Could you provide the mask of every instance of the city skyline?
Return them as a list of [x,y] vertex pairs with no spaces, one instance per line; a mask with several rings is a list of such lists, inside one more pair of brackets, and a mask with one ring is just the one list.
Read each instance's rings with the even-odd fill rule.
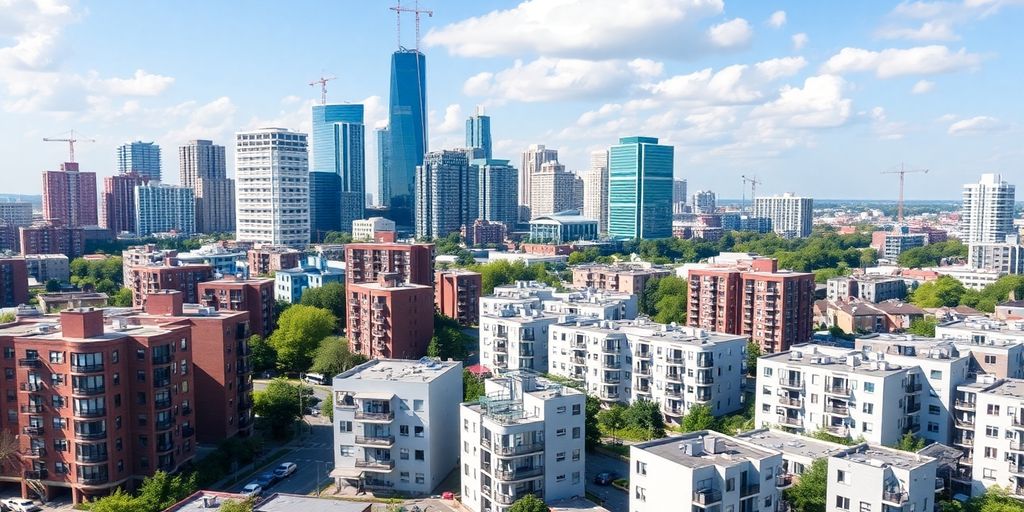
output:
[[[766,195],[787,192],[820,198],[891,199],[896,189],[873,175],[900,163],[933,169],[929,179],[908,180],[907,199],[955,199],[960,185],[987,171],[1012,175],[1021,107],[998,99],[1013,96],[1008,76],[1019,58],[1006,46],[1023,10],[999,1],[855,5],[762,5],[752,2],[670,2],[645,10],[620,1],[604,9],[554,11],[546,0],[525,3],[489,1],[469,6],[422,3],[436,15],[424,21],[422,49],[430,62],[427,75],[430,150],[463,146],[465,120],[482,104],[493,121],[494,158],[515,160],[532,143],[559,149],[560,161],[575,172],[587,171],[590,151],[611,146],[621,136],[643,132],[676,147],[675,177],[688,179],[692,189],[713,189],[721,197],[740,197],[742,173],[758,174]],[[386,125],[389,54],[395,50],[394,15],[383,6],[324,5],[320,16],[283,12],[284,21],[304,24],[313,32],[328,25],[360,35],[367,42],[356,47],[315,50],[244,76],[231,60],[246,38],[217,37],[213,24],[229,18],[255,30],[279,21],[256,10],[239,12],[215,5],[208,20],[188,25],[194,37],[181,37],[186,9],[152,6],[165,26],[142,28],[124,22],[129,13],[104,5],[56,4],[44,9],[18,2],[8,13],[11,22],[0,40],[0,106],[6,121],[0,129],[0,151],[13,157],[5,172],[11,193],[37,193],[39,180],[29,177],[66,159],[67,146],[40,142],[70,129],[98,141],[76,146],[77,160],[101,179],[117,171],[115,147],[133,140],[151,140],[165,148],[176,148],[191,139],[206,138],[229,147],[235,132],[271,125],[309,133],[309,108],[317,102],[319,91],[306,85],[326,69],[340,77],[328,85],[328,102],[364,103],[367,131]],[[508,34],[497,44],[482,36],[496,20],[540,29],[550,36],[530,42]],[[114,25],[131,33],[147,30],[143,43],[126,49],[107,36]],[[367,136],[367,189],[377,190],[376,141]],[[605,36],[599,44],[584,44],[576,27],[599,26]],[[871,176],[831,190],[833,174]],[[614,12],[641,11],[630,27],[615,20]],[[165,155],[165,181],[175,184],[172,156]],[[413,47],[411,20],[405,21],[402,45]],[[118,62],[84,57],[118,51]],[[821,20],[844,19],[843,27]],[[254,77],[261,87],[242,86]],[[844,154],[859,147],[855,160]]]

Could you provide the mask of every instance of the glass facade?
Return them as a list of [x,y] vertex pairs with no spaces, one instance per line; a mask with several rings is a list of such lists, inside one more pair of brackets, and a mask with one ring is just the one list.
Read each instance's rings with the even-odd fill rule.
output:
[[[364,217],[365,191],[365,145],[364,106],[359,104],[314,105],[312,126],[313,144],[313,171],[336,174],[339,178],[337,187],[322,187],[317,199],[324,201],[319,206],[311,204],[311,208],[319,208],[324,215],[333,214],[337,219],[322,218],[327,225],[334,226],[335,230],[350,231],[352,222]],[[333,192],[334,196],[327,196],[327,192]]]
[[137,141],[118,146],[118,169],[121,174],[135,172],[142,176],[151,180],[161,180],[161,161],[160,146],[152,142],[145,142]]
[[310,233],[311,241],[320,242],[328,231],[351,231],[351,223],[347,229],[342,229],[338,206],[341,200],[341,176],[332,172],[314,171],[309,173],[310,221]]
[[390,148],[388,178],[388,195],[384,201],[390,208],[391,218],[401,230],[408,230],[413,226],[415,203],[415,178],[417,166],[421,165],[426,151],[427,131],[426,87],[425,82],[425,56],[416,50],[401,49],[392,55],[390,100],[389,111]]
[[492,159],[492,143],[490,129],[490,117],[479,113],[470,117],[466,121],[466,139],[465,148],[471,148],[480,149],[481,153],[477,158]]
[[657,138],[645,137],[628,137],[620,139],[620,144],[609,148],[609,208],[608,235],[616,238],[666,238],[671,236],[673,179],[673,146],[659,145]]

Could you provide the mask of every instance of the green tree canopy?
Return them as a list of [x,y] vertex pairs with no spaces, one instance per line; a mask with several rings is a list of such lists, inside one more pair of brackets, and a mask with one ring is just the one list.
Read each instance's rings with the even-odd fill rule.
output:
[[48,293],[60,292],[61,288],[61,284],[59,280],[50,278],[46,281],[45,286],[45,291]]
[[756,376],[757,361],[762,354],[761,348],[759,344],[750,340],[747,345],[746,353],[747,375]]
[[680,424],[680,430],[684,432],[693,432],[710,429],[715,425],[715,419],[709,406],[702,404],[692,405]]
[[111,306],[116,307],[131,307],[133,304],[133,294],[131,288],[122,287],[109,297],[108,301]]
[[463,386],[464,402],[470,402],[475,401],[485,395],[485,388],[483,379],[481,379],[468,370],[464,369],[463,372]]
[[966,258],[968,247],[958,240],[953,239],[907,250],[901,253],[897,259],[901,267],[916,268],[938,266],[944,258]]
[[916,452],[925,447],[925,439],[915,436],[913,433],[909,432],[902,436],[899,442],[893,447],[899,450],[910,452]]
[[248,345],[250,350],[249,361],[253,369],[254,373],[261,373],[276,368],[277,354],[274,348],[269,344],[268,340],[254,333],[248,340]]
[[601,427],[606,431],[611,434],[613,438],[617,437],[617,432],[626,426],[626,421],[625,414],[627,407],[621,404],[616,403],[607,409],[600,411],[598,415],[598,421]]
[[532,494],[527,494],[513,503],[513,505],[509,508],[509,512],[548,512],[549,509],[543,500]]
[[926,317],[913,320],[910,326],[907,330],[909,333],[927,337],[935,337],[935,330],[937,323],[936,319],[933,317]]
[[640,399],[633,402],[624,412],[624,419],[628,427],[645,433],[648,439],[652,439],[664,437],[665,433],[663,416],[657,403],[646,399]]
[[586,395],[585,410],[585,426],[584,430],[585,436],[585,445],[587,450],[592,450],[600,445],[600,432],[598,420],[598,415],[601,410],[600,402],[598,398],[588,394]]
[[324,243],[329,244],[346,244],[351,243],[353,239],[351,234],[347,232],[335,231],[330,231],[325,234],[324,239]]
[[961,297],[965,294],[967,290],[959,280],[949,276],[940,276],[937,280],[924,283],[912,292],[910,300],[915,304],[921,307],[932,308],[946,306],[952,307],[960,304]]
[[153,476],[145,478],[135,495],[119,489],[110,495],[84,505],[90,510],[96,512],[158,512],[167,508],[193,493],[197,488],[194,473],[186,474],[170,475],[162,471],[157,471]]
[[795,512],[824,512],[826,508],[826,489],[828,473],[827,468],[827,458],[819,458],[814,461],[809,468],[800,477],[794,485],[783,491],[785,499],[791,505]]
[[327,376],[337,375],[367,361],[366,357],[361,354],[353,353],[350,349],[348,340],[342,337],[330,336],[321,341],[314,353],[312,365],[309,371]]
[[654,299],[654,305],[655,313],[653,318],[656,322],[667,324],[674,322],[681,324],[685,323],[687,314],[688,284],[684,279],[673,275],[662,277],[658,282],[658,287]]
[[300,393],[302,394],[303,408],[306,408],[307,398],[312,396],[312,389],[307,386],[293,384],[282,378],[271,380],[265,389],[254,393],[254,412],[267,423],[273,435],[278,438],[284,438],[294,421],[301,418],[300,412]]
[[80,288],[92,288],[99,292],[113,294],[121,287],[123,280],[122,258],[118,256],[112,256],[99,260],[87,260],[83,258],[76,258],[70,262],[70,280],[73,285]]
[[298,372],[307,370],[311,363],[311,356],[323,339],[333,333],[337,322],[336,317],[327,310],[305,305],[293,305],[283,312],[278,321],[277,328],[269,338],[269,343],[275,350],[277,354],[277,365],[281,370]]
[[345,318],[345,313],[346,301],[345,296],[346,292],[343,283],[332,282],[324,285],[318,288],[306,288],[303,292],[300,302],[300,304],[324,309],[331,312],[336,318],[340,319]]

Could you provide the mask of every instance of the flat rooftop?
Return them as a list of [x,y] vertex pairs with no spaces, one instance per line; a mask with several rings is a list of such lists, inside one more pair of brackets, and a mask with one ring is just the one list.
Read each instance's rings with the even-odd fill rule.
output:
[[861,360],[859,365],[849,365],[848,356],[863,356],[863,351],[812,344],[793,345],[789,351],[764,355],[759,359],[795,367],[804,367],[827,368],[831,370],[855,374],[882,376],[892,375],[907,370],[901,366],[888,362],[879,363]]
[[1004,336],[1019,337],[1024,343],[1024,320],[999,321],[985,317],[970,317],[960,320],[955,320],[939,324],[937,328],[937,335],[947,335],[946,329],[958,331],[955,335],[949,337],[969,342],[974,334],[980,334],[997,333]]
[[347,380],[362,380],[388,382],[430,382],[442,374],[458,367],[461,363],[457,361],[441,361],[429,358],[422,358],[418,360],[388,359],[374,359],[340,374],[335,377],[335,382]]
[[[243,495],[239,494],[205,490],[201,490],[194,493],[168,508],[163,510],[163,512],[174,512],[188,510],[217,510],[226,501],[244,502],[247,498]],[[204,505],[204,498],[206,501]]]
[[873,445],[863,445],[851,451],[835,455],[835,457],[844,459],[861,464],[876,466],[883,464],[906,469],[913,469],[926,464],[935,459],[914,453]]
[[653,343],[672,343],[685,345],[706,346],[712,346],[718,343],[734,342],[738,340],[747,341],[745,336],[716,332],[689,326],[677,326],[656,323],[642,317],[635,320],[606,321],[605,325],[612,331],[621,330],[632,336],[639,337],[641,341]]
[[609,512],[609,510],[586,499],[577,497],[547,502],[550,512]]
[[1000,396],[1018,399],[1024,399],[1024,380],[1012,379],[1007,379],[990,386],[985,391],[988,393]]
[[785,455],[789,454],[812,459],[823,458],[847,451],[852,448],[846,446],[792,433],[768,429],[759,429],[740,434],[735,437],[764,448],[781,451]]
[[[692,433],[679,437],[671,437],[634,445],[634,448],[690,468],[698,468],[712,465],[726,467],[733,466],[744,461],[757,460],[773,456],[776,452],[762,448],[750,443],[712,431],[701,431]],[[698,444],[702,447],[697,451],[697,455],[688,454],[684,447],[688,444]],[[707,440],[714,440],[719,448],[715,454],[703,447],[710,444]]]
[[275,493],[253,508],[253,512],[292,512],[300,510],[304,512],[368,512],[372,509],[373,503],[352,501],[333,498],[324,498],[302,495]]

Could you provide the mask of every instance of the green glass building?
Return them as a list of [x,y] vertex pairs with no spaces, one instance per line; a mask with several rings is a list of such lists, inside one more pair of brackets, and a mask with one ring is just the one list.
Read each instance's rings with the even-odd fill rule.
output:
[[666,145],[660,145],[657,138],[633,136],[621,138],[618,145],[609,147],[609,197],[608,236],[615,238],[642,239],[667,238],[672,236],[672,208],[674,147]]

